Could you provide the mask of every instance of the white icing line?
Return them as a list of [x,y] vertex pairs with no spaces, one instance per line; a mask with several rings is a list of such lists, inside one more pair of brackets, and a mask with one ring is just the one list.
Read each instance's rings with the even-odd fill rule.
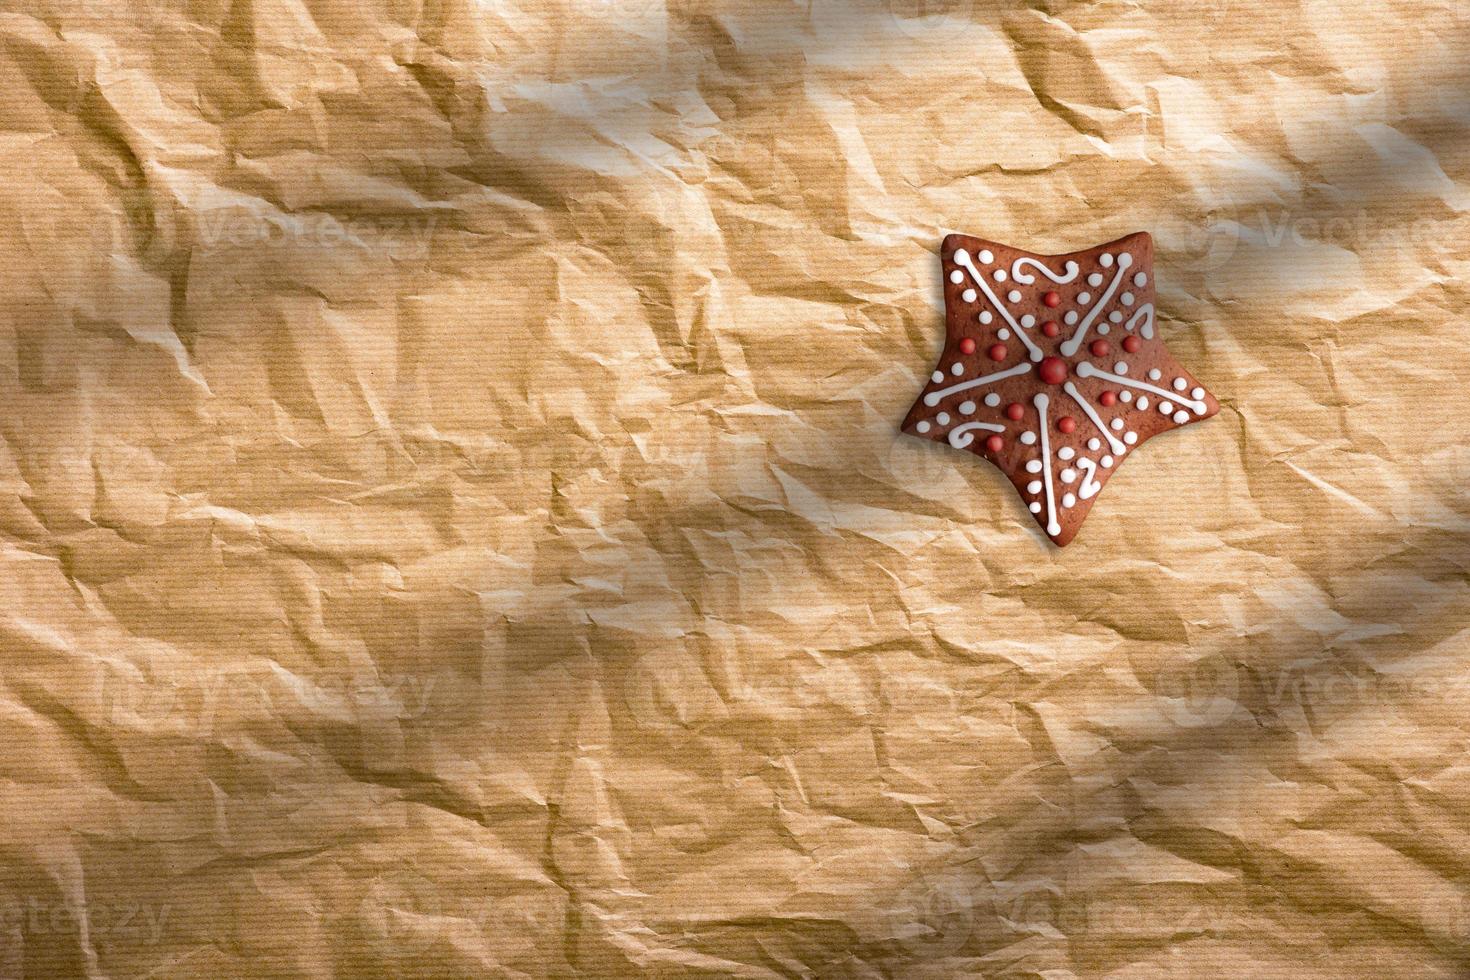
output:
[[947,438],[950,445],[958,449],[964,449],[973,443],[975,436],[971,433],[975,430],[986,430],[999,433],[1006,431],[1004,426],[980,422],[970,422],[959,426],[950,431]]
[[1117,272],[1108,288],[1080,323],[1076,332],[1072,338],[1062,343],[1059,348],[1062,354],[1069,357],[1076,354],[1088,329],[1095,318],[1109,302],[1121,283],[1126,271],[1132,264],[1132,256],[1128,253],[1123,253],[1117,257]]
[[1023,266],[1029,265],[1037,269],[1053,282],[1059,284],[1066,284],[1072,282],[1077,276],[1079,272],[1079,265],[1074,261],[1065,262],[1066,276],[1059,276],[1043,264],[1034,259],[1027,257],[1017,259],[1013,264],[1011,276],[1014,280],[1022,284],[1029,285],[1034,284],[1036,280],[1035,276],[1029,275],[1022,271]]
[[1145,382],[1131,380],[1096,368],[1088,362],[1080,362],[1075,368],[1077,375],[1082,378],[1097,377],[1130,387],[1154,393],[1165,398],[1171,398],[1200,412],[1204,411],[1206,407],[1202,401],[1185,400],[1177,393]]
[[1114,451],[1121,454],[1126,451],[1124,444],[1117,440],[1108,429],[1106,425],[1092,406],[1078,391],[1073,383],[1069,381],[1064,384],[1064,389],[1069,395],[1083,410],[1101,434],[1106,437]]
[[1132,331],[1140,318],[1147,318],[1140,331],[1144,339],[1153,339],[1154,329],[1154,304],[1145,304],[1134,313],[1125,326],[1125,330]]
[[[1012,317],[1010,313],[996,297],[983,277],[976,268],[967,252],[960,250],[955,253],[954,260],[968,271],[994,309],[1002,316],[1029,350],[1032,361],[1039,362],[1043,357],[1042,351],[1036,346]],[[998,271],[1003,274],[1003,269]]]
[[926,395],[924,399],[925,404],[930,407],[936,406],[942,398],[967,390],[997,381],[1023,374],[1028,373],[1032,370],[1032,365],[1023,363],[1006,370],[958,384]]
[[1056,507],[1053,483],[1047,414],[1049,398],[1045,393],[1039,393],[1034,396],[1033,402],[1039,412],[1040,422],[1039,428],[1044,462],[1043,474],[1046,497],[1048,520],[1046,530],[1048,534],[1054,537],[1061,533],[1061,528],[1056,518]]
[[1077,466],[1084,471],[1084,478],[1078,490],[1078,496],[1085,500],[1095,496],[1100,490],[1102,486],[1095,481],[1097,466],[1095,461],[1089,458],[1083,458],[1078,461]]

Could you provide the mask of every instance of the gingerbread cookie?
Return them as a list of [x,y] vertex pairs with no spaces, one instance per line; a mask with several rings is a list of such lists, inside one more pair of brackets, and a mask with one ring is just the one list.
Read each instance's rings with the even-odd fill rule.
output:
[[972,237],[950,234],[942,244],[948,338],[939,365],[901,427],[904,432],[968,450],[994,463],[1008,476],[1039,525],[1058,547],[1070,543],[1108,480],[1125,458],[1155,435],[1216,415],[1220,406],[1198,381],[1169,355],[1155,327],[1152,237],[1137,233],[1085,251],[1048,257]]

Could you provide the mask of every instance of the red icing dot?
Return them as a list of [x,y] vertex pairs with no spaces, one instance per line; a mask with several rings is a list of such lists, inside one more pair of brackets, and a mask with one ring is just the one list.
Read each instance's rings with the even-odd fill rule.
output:
[[1117,403],[1117,396],[1115,392],[1111,391],[1104,391],[1099,397],[1099,402],[1105,407],[1111,407]]
[[962,339],[959,344],[959,348],[962,354],[969,355],[973,354],[976,349],[976,344],[973,339],[968,337]]
[[1123,349],[1129,353],[1136,353],[1142,348],[1141,340],[1136,336],[1128,336],[1122,342]]
[[991,346],[987,352],[990,359],[998,362],[1004,360],[1007,354],[1007,349],[1004,344],[997,343]]
[[1107,356],[1110,350],[1110,346],[1107,341],[1099,339],[1094,341],[1090,345],[1090,352],[1095,357],[1103,357]]
[[1060,331],[1058,324],[1054,321],[1047,321],[1043,323],[1041,328],[1044,335],[1049,338],[1053,338],[1059,335]]
[[992,453],[998,453],[1003,449],[1004,441],[1000,435],[992,435],[987,439],[985,444],[988,451]]
[[1043,359],[1039,366],[1039,375],[1044,383],[1055,385],[1062,384],[1067,378],[1069,373],[1067,363],[1058,357],[1053,356]]
[[1065,434],[1070,434],[1074,432],[1077,426],[1076,420],[1069,416],[1060,418],[1057,422],[1057,427],[1059,431]]
[[1024,409],[1022,405],[1018,403],[1012,403],[1006,407],[1005,413],[1008,418],[1014,421],[1018,421],[1022,419],[1024,415]]
[[1046,293],[1043,298],[1043,302],[1046,307],[1054,309],[1061,304],[1061,297],[1056,291],[1051,291]]

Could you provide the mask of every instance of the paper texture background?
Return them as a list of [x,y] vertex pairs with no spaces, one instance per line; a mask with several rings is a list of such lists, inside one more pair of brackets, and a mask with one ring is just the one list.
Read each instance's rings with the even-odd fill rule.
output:
[[[0,977],[1457,977],[1470,972],[1470,849],[1466,285],[1470,236],[1470,18],[1462,4],[1280,3],[662,3],[651,0],[15,0],[0,11],[1,330],[0,335]],[[937,243],[954,230],[1057,253],[1138,230],[1155,234],[1162,336],[1225,406],[1219,418],[1150,444],[1116,479],[1071,548],[1049,548],[999,474],[976,459],[896,432],[943,339]]]

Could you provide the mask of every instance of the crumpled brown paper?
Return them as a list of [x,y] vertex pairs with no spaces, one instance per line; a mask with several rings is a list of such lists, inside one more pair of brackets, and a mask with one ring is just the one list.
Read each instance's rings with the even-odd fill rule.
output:
[[[21,0],[0,12],[3,344],[1,348],[0,977],[1451,977],[1470,971],[1470,769],[1466,769],[1470,510],[1464,329],[1470,200],[1470,24],[1455,7],[1356,3],[688,2],[605,0],[445,2]],[[1050,549],[994,470],[896,431],[943,339],[937,244],[951,230],[1062,252],[1138,230],[1156,235],[1162,335],[1226,406],[1215,421],[1157,441],[1129,463],[1072,548]]]

